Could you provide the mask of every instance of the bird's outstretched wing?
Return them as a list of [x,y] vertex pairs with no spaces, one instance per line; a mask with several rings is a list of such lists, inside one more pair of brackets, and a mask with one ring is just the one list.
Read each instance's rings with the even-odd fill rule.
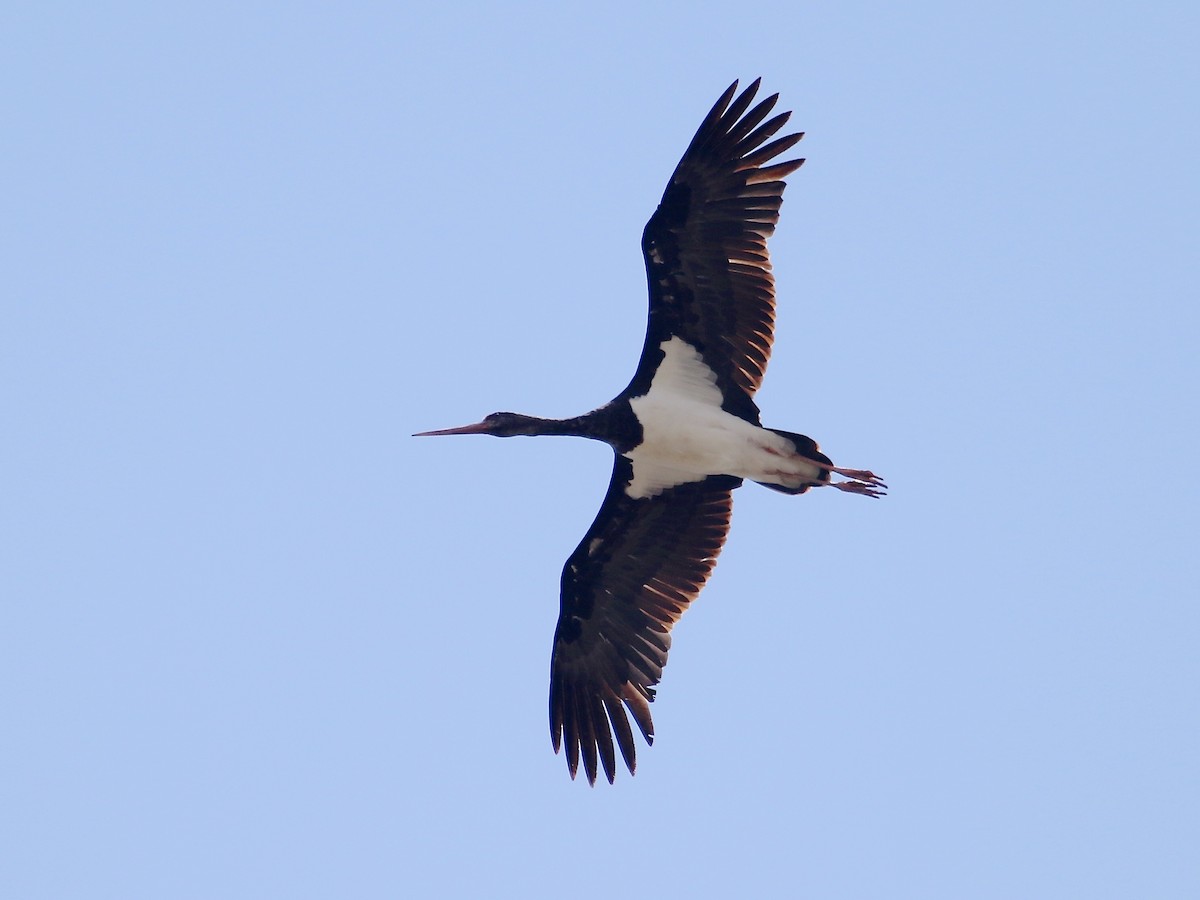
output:
[[615,780],[614,740],[632,774],[637,756],[627,709],[648,743],[653,741],[653,726],[649,708],[670,647],[670,630],[704,585],[727,535],[731,511],[731,491],[741,483],[736,477],[716,476],[671,488],[649,498],[632,499],[623,490],[632,474],[629,461],[618,453],[608,492],[597,518],[564,567],[561,584],[561,604],[551,664],[550,727],[555,752],[565,743],[568,768],[574,779],[581,755],[588,780],[594,784],[600,763],[609,782]]
[[779,95],[771,95],[750,109],[760,83],[757,79],[735,99],[736,81],[725,91],[704,120],[671,177],[658,208],[645,227],[642,241],[649,286],[649,320],[642,358],[629,389],[635,395],[644,394],[662,357],[661,343],[677,335],[695,348],[715,373],[726,411],[758,424],[758,410],[752,398],[761,383],[773,342],[775,296],[773,275],[765,242],[778,221],[786,177],[803,163],[802,158],[765,166],[804,137],[800,132],[770,141],[789,119],[790,111],[769,117]]

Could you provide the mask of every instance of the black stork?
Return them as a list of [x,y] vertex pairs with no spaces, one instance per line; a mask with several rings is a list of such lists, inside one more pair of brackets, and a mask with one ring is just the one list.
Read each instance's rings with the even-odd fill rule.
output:
[[802,132],[770,140],[790,118],[790,111],[769,117],[779,95],[771,95],[750,109],[760,84],[758,79],[735,98],[736,80],[721,96],[705,118],[675,170],[641,240],[649,286],[649,317],[641,359],[629,385],[612,401],[584,415],[559,421],[500,411],[475,424],[419,434],[568,435],[604,441],[614,449],[615,463],[608,491],[594,522],[566,563],[561,576],[561,605],[552,651],[549,713],[554,752],[565,743],[568,769],[574,779],[581,756],[589,783],[595,784],[599,764],[611,784],[616,768],[613,737],[631,775],[637,763],[628,710],[649,745],[655,736],[649,707],[668,655],[671,628],[705,584],[726,537],[731,515],[731,492],[747,479],[791,495],[822,485],[876,498],[887,488],[873,472],[836,467],[810,437],[763,427],[753,396],[762,381],[774,337],[774,283],[766,243],[778,220],[786,177],[804,163],[799,159],[765,165],[801,140]]

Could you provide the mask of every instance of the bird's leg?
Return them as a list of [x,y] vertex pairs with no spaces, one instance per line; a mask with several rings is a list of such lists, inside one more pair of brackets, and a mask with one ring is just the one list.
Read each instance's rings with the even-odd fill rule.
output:
[[878,487],[886,488],[887,486],[879,476],[868,470],[852,469],[834,466],[829,466],[830,471],[847,478],[868,483]]
[[844,491],[877,498],[886,494],[887,486],[880,477],[868,470],[852,469],[834,466],[822,466],[832,472],[851,480],[840,482],[829,481],[824,484]]
[[846,481],[842,482],[826,482],[816,486],[829,486],[847,492],[878,498],[885,495],[887,488],[880,487],[878,488],[871,484],[858,481]]

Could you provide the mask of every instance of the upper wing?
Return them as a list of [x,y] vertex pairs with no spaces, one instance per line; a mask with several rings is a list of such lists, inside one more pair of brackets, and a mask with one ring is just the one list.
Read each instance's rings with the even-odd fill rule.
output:
[[727,535],[731,510],[731,491],[741,483],[736,477],[716,476],[671,488],[651,498],[631,499],[623,490],[632,474],[629,461],[618,453],[608,493],[594,523],[567,562],[562,573],[561,604],[551,664],[550,721],[553,744],[557,753],[565,738],[567,763],[572,777],[576,775],[581,750],[589,783],[596,781],[598,756],[610,783],[616,775],[613,736],[631,774],[635,768],[635,748],[626,708],[632,715],[648,743],[653,741],[653,726],[649,709],[670,645],[670,629],[703,587]]
[[803,138],[800,132],[766,143],[788,120],[790,111],[767,119],[779,95],[769,96],[747,112],[760,84],[757,79],[731,103],[738,82],[730,86],[707,115],[674,172],[657,209],[644,230],[642,242],[649,285],[649,320],[642,358],[630,387],[635,394],[645,393],[661,358],[660,343],[677,335],[693,346],[716,374],[725,410],[758,424],[758,411],[751,397],[761,384],[773,341],[775,296],[766,240],[777,224],[785,184],[782,179],[803,164],[801,159],[763,166]]

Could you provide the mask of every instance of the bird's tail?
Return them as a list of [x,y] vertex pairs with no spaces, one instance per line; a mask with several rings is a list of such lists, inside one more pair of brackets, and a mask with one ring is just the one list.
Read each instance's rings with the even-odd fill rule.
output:
[[[832,466],[832,460],[820,451],[817,442],[807,436],[776,429],[768,429],[774,433],[792,442],[796,453],[822,466]],[[787,494],[802,494],[815,485],[811,483],[805,483],[795,487],[791,487],[782,484],[766,482],[757,482],[768,488]],[[822,468],[819,473],[819,481],[823,483],[828,482],[831,476],[830,469]]]

